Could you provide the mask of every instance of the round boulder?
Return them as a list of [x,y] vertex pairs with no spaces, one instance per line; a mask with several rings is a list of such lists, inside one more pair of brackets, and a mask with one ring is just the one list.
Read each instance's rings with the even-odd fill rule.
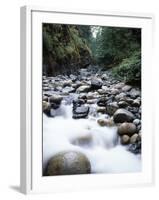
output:
[[97,78],[93,78],[91,81],[91,88],[95,90],[96,89],[100,89],[102,87],[103,83],[103,81],[101,79]]
[[90,162],[86,156],[83,153],[74,151],[64,151],[66,152],[62,152],[55,155],[49,160],[46,171],[46,175],[50,176],[55,175],[64,175],[81,174],[86,174],[91,173],[91,166]]
[[134,116],[132,113],[125,109],[121,109],[123,108],[119,109],[114,113],[113,119],[114,117],[114,122],[116,123],[131,122],[133,121],[135,117]]
[[61,95],[55,94],[51,96],[49,100],[50,100],[50,103],[60,104],[63,98]]
[[127,135],[123,135],[121,138],[121,144],[126,145],[127,143],[128,145],[130,141],[130,137]]
[[135,124],[131,123],[124,122],[126,123],[122,123],[118,128],[118,131],[119,135],[125,135],[125,134],[131,137],[136,131],[136,127]]

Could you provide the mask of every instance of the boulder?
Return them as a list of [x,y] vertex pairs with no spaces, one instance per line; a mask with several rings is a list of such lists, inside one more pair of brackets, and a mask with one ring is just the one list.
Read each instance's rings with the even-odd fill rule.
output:
[[125,101],[120,101],[119,100],[118,105],[120,108],[124,108],[128,106],[128,103]]
[[96,90],[96,89],[100,89],[102,87],[103,83],[103,81],[101,79],[97,78],[93,78],[91,81],[91,89]]
[[116,123],[131,122],[133,121],[135,117],[134,116],[133,114],[125,109],[121,109],[123,108],[119,109],[114,113],[113,119],[114,117],[114,122]]
[[74,151],[64,151],[66,152],[61,152],[55,155],[49,160],[46,170],[46,174],[47,176],[60,175],[65,175],[82,174],[86,174],[91,173],[91,166],[90,162],[86,156],[83,153]]
[[98,113],[104,113],[102,114],[106,113],[106,107],[97,107],[96,110]]
[[71,141],[72,144],[80,146],[91,146],[92,142],[93,139],[91,134],[86,135],[82,136],[76,138]]
[[43,101],[42,103],[43,111],[46,115],[50,116],[50,114],[51,106],[49,102]]
[[130,97],[134,99],[142,95],[141,94],[141,93],[139,89],[136,89],[135,88],[131,89],[131,91],[129,93]]
[[135,132],[136,134],[136,127],[133,123],[129,123],[125,122],[121,124],[118,128],[118,134],[121,135],[125,135],[125,134],[131,137]]
[[140,119],[136,119],[134,121],[133,119],[133,123],[136,125],[139,125],[141,123]]
[[136,143],[139,139],[140,136],[136,133],[132,135],[130,139],[130,143],[132,144]]
[[75,119],[86,118],[88,115],[89,111],[89,107],[87,106],[82,105],[78,107],[73,107],[73,118]]
[[89,92],[91,87],[89,86],[91,85],[83,85],[79,87],[78,87],[76,91],[78,92],[76,93]]
[[49,99],[50,103],[60,104],[63,98],[61,95],[56,94],[52,95]]
[[107,114],[112,115],[114,114],[119,107],[117,103],[118,102],[113,102],[106,105],[106,110]]
[[130,140],[130,137],[128,135],[125,135],[121,136],[121,144],[125,145],[129,144]]
[[125,92],[127,92],[131,90],[132,88],[132,86],[128,85],[124,85],[126,86],[122,87],[122,91]]
[[97,104],[98,106],[102,106],[102,107],[107,105],[107,102],[108,98],[104,97],[102,97],[98,99]]
[[135,154],[140,154],[141,152],[141,145],[142,145],[141,141],[138,141],[138,142],[131,144],[130,145],[128,149],[129,151]]

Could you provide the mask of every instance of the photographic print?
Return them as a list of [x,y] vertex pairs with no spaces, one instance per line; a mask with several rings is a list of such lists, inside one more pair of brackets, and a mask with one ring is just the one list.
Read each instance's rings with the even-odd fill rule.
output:
[[42,161],[43,176],[108,173],[123,173],[140,172],[142,168],[141,133],[141,32],[141,28],[136,28],[97,26],[42,23],[42,85],[42,107],[43,117],[42,124],[43,128],[42,141],[42,145],[43,163]]

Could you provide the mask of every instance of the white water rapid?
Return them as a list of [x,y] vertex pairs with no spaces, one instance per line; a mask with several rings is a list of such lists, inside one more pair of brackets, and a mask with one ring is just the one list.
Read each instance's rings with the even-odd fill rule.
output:
[[[49,159],[54,155],[59,152],[67,150],[76,150],[82,152],[87,156],[91,163],[92,173],[116,173],[139,172],[141,169],[141,157],[130,152],[126,150],[126,147],[120,144],[117,134],[117,127],[103,127],[99,126],[97,122],[97,118],[91,116],[87,119],[72,119],[72,106],[62,104],[60,108],[56,110],[56,117],[52,118],[47,117],[44,113],[43,118],[43,167],[44,169]],[[87,138],[87,143],[82,145],[79,144],[77,138]],[[99,116],[102,118],[102,115]]]

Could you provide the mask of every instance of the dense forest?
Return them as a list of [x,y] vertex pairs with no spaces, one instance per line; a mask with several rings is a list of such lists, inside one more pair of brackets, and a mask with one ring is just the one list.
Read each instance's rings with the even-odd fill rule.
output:
[[115,77],[120,80],[124,80],[126,83],[141,85],[141,29],[131,28],[108,27],[94,26],[71,25],[51,24],[43,24],[43,71],[47,76],[51,76],[59,74],[76,73],[77,69],[81,68],[85,68],[90,65],[97,65],[102,68],[110,70]]

